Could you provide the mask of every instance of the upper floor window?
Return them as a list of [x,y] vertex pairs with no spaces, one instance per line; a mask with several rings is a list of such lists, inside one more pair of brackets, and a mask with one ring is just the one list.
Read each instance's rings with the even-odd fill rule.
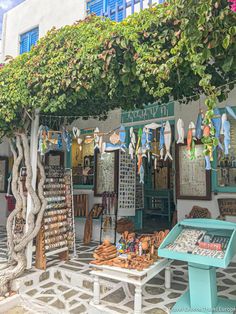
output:
[[37,27],[25,33],[20,36],[20,54],[22,54],[26,52],[29,52],[32,46],[35,46],[38,40],[39,36],[39,31],[38,27]]
[[102,15],[100,14],[105,14],[105,16],[107,16],[112,20],[117,20],[115,19],[118,18],[117,21],[122,21],[123,17],[123,10],[118,9],[117,16],[116,18],[116,14],[117,6],[116,8],[117,4],[119,7],[123,5],[123,0],[89,0],[87,3],[87,7],[88,13],[94,13],[98,16]]

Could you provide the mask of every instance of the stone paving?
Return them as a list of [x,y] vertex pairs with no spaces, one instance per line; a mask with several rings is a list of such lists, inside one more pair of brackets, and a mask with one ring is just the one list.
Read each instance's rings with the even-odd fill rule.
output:
[[[92,252],[97,245],[94,241],[88,246],[83,245],[79,240],[77,243],[77,257],[67,262],[60,262],[56,257],[49,262],[50,266],[46,272],[33,269],[20,278],[21,282],[19,290],[25,313],[58,314],[77,314],[88,313],[89,303],[92,298],[93,281],[90,275],[88,265],[92,257]],[[143,290],[143,314],[163,314],[168,313],[177,300],[188,287],[188,279],[187,266],[184,262],[176,261],[172,265],[172,282],[171,289],[164,289],[164,272],[161,273],[146,284]],[[134,286],[132,285],[109,280],[110,281],[103,280],[101,286],[101,296],[103,309],[112,314],[119,313],[133,314]],[[217,282],[219,295],[225,298],[236,299],[236,263],[231,263],[227,269],[217,271]],[[0,256],[6,255],[6,244],[3,243],[6,238],[3,229],[0,233],[2,237],[0,240]]]

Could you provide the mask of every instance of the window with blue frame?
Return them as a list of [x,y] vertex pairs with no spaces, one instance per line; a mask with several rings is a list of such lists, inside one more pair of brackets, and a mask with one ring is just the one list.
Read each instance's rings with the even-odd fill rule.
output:
[[35,46],[38,40],[39,36],[39,31],[38,27],[37,27],[25,33],[20,36],[20,54],[22,54],[26,52],[29,52],[32,46]]
[[[89,14],[94,13],[98,16],[100,16],[105,13],[105,16],[107,16],[111,18],[111,20],[115,20],[116,18],[116,14],[115,12],[117,4],[119,5],[117,6],[122,6],[123,4],[123,0],[89,0],[87,4],[87,9]],[[123,10],[119,10],[118,13],[118,21],[122,21],[123,17]]]

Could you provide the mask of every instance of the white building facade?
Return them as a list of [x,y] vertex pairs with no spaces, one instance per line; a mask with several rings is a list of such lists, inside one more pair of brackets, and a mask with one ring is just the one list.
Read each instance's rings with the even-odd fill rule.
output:
[[[21,52],[22,37],[30,39],[29,34],[34,31],[32,34],[37,36],[33,39],[35,44],[38,39],[42,37],[53,27],[59,28],[66,25],[70,25],[79,20],[84,19],[86,12],[86,1],[84,0],[30,0],[26,0],[6,13],[5,14],[3,20],[2,35],[2,39],[0,42],[0,63],[4,61],[6,56],[17,57]],[[6,225],[7,211],[7,204],[5,198],[5,193],[0,193],[0,225]],[[0,156],[6,157],[10,157],[10,151],[8,143],[6,142],[0,144]],[[28,47],[23,47],[29,50],[30,48],[28,41]]]
[[2,61],[8,55],[15,57],[20,54],[21,40],[22,35],[26,34],[35,29],[38,29],[38,38],[42,37],[53,27],[59,28],[66,25],[70,25],[79,20],[84,19],[86,12],[86,0],[39,0],[27,0],[10,10],[4,15],[2,37]]

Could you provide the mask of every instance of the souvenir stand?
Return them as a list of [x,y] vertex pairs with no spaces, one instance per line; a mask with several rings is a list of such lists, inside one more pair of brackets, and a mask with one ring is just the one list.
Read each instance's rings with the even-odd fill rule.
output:
[[172,313],[202,313],[206,314],[221,313],[235,313],[236,301],[220,298],[217,295],[216,268],[220,267],[225,268],[228,266],[236,252],[236,224],[222,221],[207,219],[186,219],[176,225],[167,236],[162,243],[158,251],[158,255],[164,257],[188,262],[189,282],[189,290],[180,298],[172,309]]
[[61,260],[67,260],[69,256],[69,251],[73,249],[76,255],[74,224],[73,193],[73,189],[71,169],[64,169],[63,167],[47,166],[45,167],[46,179],[44,186],[44,195],[46,198],[48,203],[45,211],[41,228],[36,240],[36,268],[42,269],[46,270],[46,265],[47,257],[58,254]]

